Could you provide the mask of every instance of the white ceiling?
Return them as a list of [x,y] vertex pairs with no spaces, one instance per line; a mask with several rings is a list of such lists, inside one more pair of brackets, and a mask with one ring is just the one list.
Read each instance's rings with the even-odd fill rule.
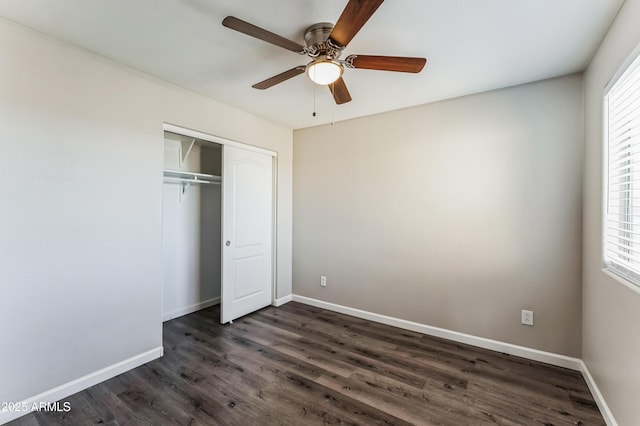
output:
[[315,91],[316,118],[311,115],[314,110],[314,85],[303,74],[264,91],[253,89],[251,85],[295,66],[309,62],[307,58],[223,27],[220,22],[226,15],[232,15],[303,44],[303,31],[311,24],[327,21],[335,23],[348,0],[1,0],[0,15],[160,78],[292,128],[302,128],[396,109],[577,72],[585,68],[624,0],[386,0],[342,54],[372,54],[427,57],[427,67],[419,74],[346,69],[344,78],[353,98],[352,102],[337,107],[326,87],[318,86]]

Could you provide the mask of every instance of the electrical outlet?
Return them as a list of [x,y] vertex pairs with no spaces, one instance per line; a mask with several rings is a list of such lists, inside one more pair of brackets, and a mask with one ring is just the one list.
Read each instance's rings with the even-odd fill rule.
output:
[[533,326],[534,324],[534,315],[533,311],[527,310],[522,310],[521,313],[521,324],[524,325]]
[[327,280],[326,276],[321,276],[320,279],[320,286],[325,287],[327,286]]

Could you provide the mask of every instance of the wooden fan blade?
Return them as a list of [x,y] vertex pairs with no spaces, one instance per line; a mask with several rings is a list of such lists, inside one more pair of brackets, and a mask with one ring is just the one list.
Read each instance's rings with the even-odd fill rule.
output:
[[342,77],[341,77],[333,83],[327,86],[333,95],[334,99],[337,104],[343,104],[351,101],[352,99],[350,94]]
[[329,37],[333,43],[343,47],[347,45],[370,18],[384,0],[349,0],[349,1],[335,25]]
[[383,56],[361,55],[351,55],[345,59],[349,63],[355,68],[377,70],[403,72],[414,73],[418,73],[422,70],[426,63],[426,58]]
[[223,26],[232,29],[250,36],[286,49],[298,53],[304,53],[304,47],[298,43],[285,38],[261,28],[242,20],[232,16],[227,16],[222,22]]
[[289,79],[305,72],[305,66],[298,66],[260,82],[253,85],[252,88],[263,90],[271,87],[275,85],[283,82]]

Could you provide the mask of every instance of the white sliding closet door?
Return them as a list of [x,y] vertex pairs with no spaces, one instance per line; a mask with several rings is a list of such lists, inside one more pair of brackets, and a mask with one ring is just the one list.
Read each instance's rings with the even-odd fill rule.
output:
[[223,148],[223,190],[222,287],[221,322],[226,323],[270,304],[272,300],[272,237],[273,185],[272,156],[265,154],[226,145]]

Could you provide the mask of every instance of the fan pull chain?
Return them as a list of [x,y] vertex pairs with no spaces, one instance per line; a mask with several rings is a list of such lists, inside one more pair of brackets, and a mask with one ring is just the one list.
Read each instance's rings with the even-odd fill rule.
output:
[[311,83],[313,84],[313,111],[312,116],[315,117],[316,117],[316,85],[315,83]]
[[[331,121],[330,125],[333,126],[334,124],[334,114],[335,102],[331,102]],[[332,88],[332,95],[335,101],[335,82],[331,84]]]

